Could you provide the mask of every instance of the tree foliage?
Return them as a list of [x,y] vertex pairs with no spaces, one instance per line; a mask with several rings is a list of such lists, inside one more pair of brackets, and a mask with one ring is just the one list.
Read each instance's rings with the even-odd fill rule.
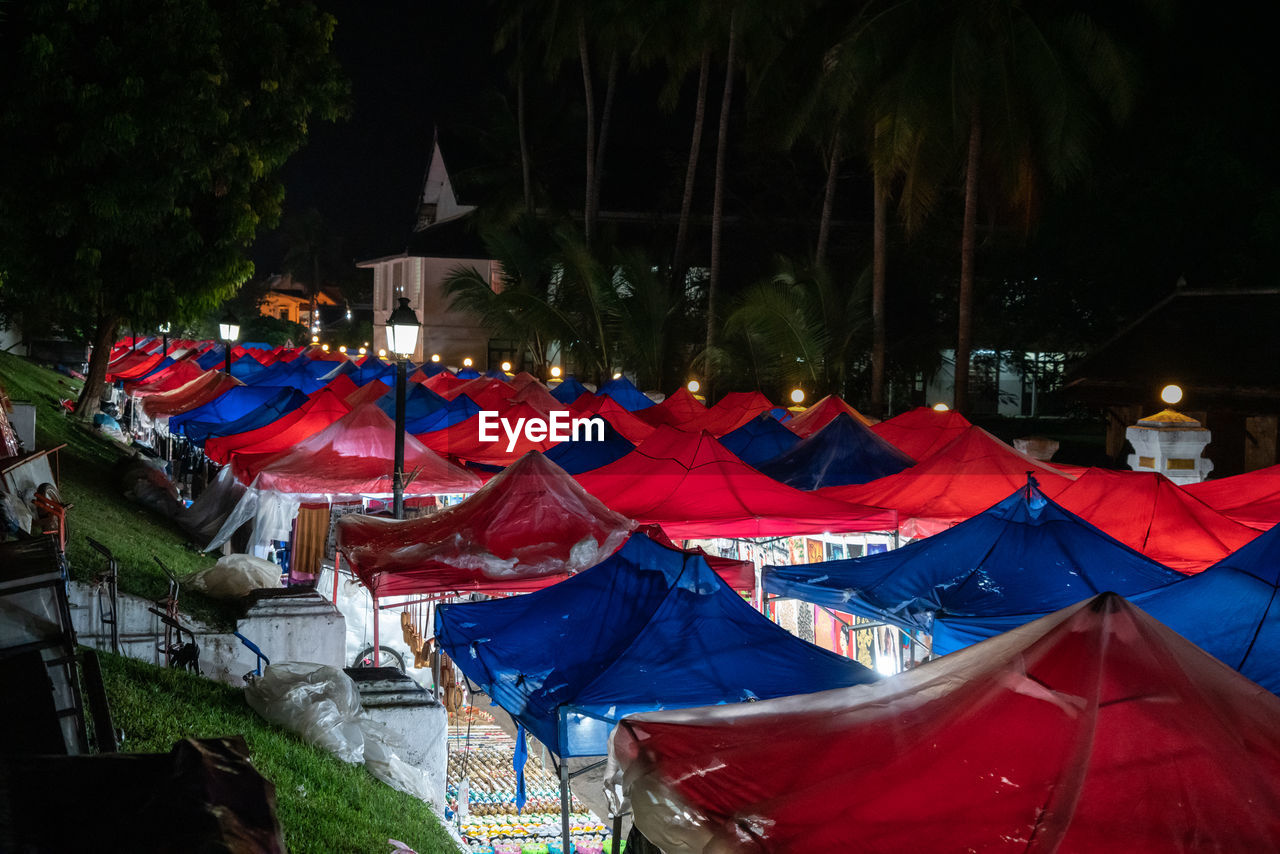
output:
[[231,295],[254,271],[245,254],[260,230],[276,224],[284,195],[279,168],[305,142],[309,121],[336,119],[344,108],[347,87],[329,50],[335,22],[309,3],[262,0],[72,0],[33,0],[12,6],[0,39],[0,156],[7,166],[0,174],[0,267],[4,272],[4,304],[36,305],[61,327],[93,331],[95,357],[79,412],[97,404],[93,396],[106,364],[96,364],[123,319],[141,326],[192,320]]

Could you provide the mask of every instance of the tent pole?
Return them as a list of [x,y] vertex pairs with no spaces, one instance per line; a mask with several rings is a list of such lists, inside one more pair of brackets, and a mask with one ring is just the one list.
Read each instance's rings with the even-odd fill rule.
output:
[[612,854],[620,854],[621,846],[622,815],[620,813],[614,816],[612,827]]
[[336,551],[335,555],[333,572],[334,576],[333,591],[333,603],[336,608],[337,606],[338,592],[338,581],[341,558],[341,553]]
[[569,777],[567,756],[562,755],[559,762],[560,770],[560,790],[562,834],[563,845],[561,850],[566,854],[571,854],[571,829]]
[[372,612],[374,625],[373,628],[373,667],[379,667],[379,628],[380,616],[377,595],[372,596],[373,608]]

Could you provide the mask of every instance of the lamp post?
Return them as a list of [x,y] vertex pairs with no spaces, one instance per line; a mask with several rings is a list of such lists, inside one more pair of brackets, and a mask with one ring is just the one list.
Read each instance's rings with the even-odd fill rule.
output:
[[399,307],[394,310],[388,319],[386,327],[388,346],[397,359],[395,410],[395,453],[393,477],[393,510],[395,519],[403,519],[404,455],[405,408],[407,361],[415,352],[421,325],[407,298],[401,297]]
[[172,326],[167,322],[159,325],[158,328],[162,335],[162,358],[167,356],[168,340],[168,334]]
[[219,324],[219,335],[225,343],[226,352],[225,369],[227,374],[231,376],[232,354],[232,344],[238,338],[240,330],[238,322],[232,313],[228,310]]

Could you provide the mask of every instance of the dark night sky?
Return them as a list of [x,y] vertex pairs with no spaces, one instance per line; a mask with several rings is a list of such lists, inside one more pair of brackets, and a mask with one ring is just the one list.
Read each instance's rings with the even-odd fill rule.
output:
[[[352,84],[352,109],[347,121],[313,126],[307,146],[290,160],[283,173],[286,184],[285,215],[315,206],[343,239],[346,254],[355,260],[402,250],[415,214],[416,199],[430,154],[434,114],[466,94],[487,61],[487,36],[469,19],[474,4],[444,0],[324,0],[319,4],[338,19],[333,49]],[[260,275],[279,271],[282,250],[274,234],[261,237],[253,253]]]

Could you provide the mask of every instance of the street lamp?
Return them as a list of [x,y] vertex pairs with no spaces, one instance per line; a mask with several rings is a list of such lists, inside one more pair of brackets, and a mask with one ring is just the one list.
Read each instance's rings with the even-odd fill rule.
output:
[[397,356],[395,411],[395,453],[393,477],[393,510],[395,519],[403,519],[404,452],[405,411],[407,360],[415,353],[421,325],[407,298],[401,297],[399,307],[394,310],[387,321],[386,329],[389,349]]
[[240,328],[238,322],[232,313],[228,309],[219,324],[219,332],[221,339],[225,342],[226,352],[225,370],[227,374],[231,376],[232,352],[232,343],[239,338]]
[[159,325],[158,328],[162,335],[162,357],[167,356],[168,340],[168,334],[172,326],[167,322]]

